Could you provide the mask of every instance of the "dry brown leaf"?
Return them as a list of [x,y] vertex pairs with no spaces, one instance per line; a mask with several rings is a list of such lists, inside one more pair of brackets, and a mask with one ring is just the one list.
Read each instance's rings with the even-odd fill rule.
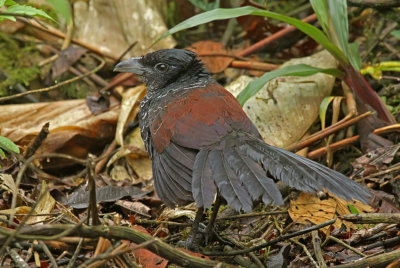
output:
[[138,176],[140,178],[146,180],[150,180],[152,177],[152,162],[149,158],[145,158],[145,157],[135,159],[128,156],[127,159],[129,164]]
[[[165,259],[146,249],[140,248],[139,249],[135,249],[133,252],[138,263],[144,267],[145,268],[164,268],[168,266],[168,260]],[[151,235],[144,227],[136,225],[135,225],[131,227],[131,228],[146,234]],[[130,243],[133,244],[135,243]]]
[[[47,183],[44,181],[42,181],[40,196],[44,195],[39,201],[39,202],[33,212],[33,215],[38,214],[44,214],[51,213],[56,203],[55,199],[52,197],[48,190]],[[27,224],[33,224],[35,223],[44,221],[48,216],[32,216],[27,220]]]
[[[207,40],[205,41],[200,41],[193,44],[187,49],[195,52],[200,55],[198,56],[203,62],[208,70],[212,73],[218,73],[224,71],[230,64],[233,60],[233,57],[227,52],[222,44],[217,42]],[[227,56],[220,56],[225,55]]]
[[[335,213],[337,206],[335,200],[331,199],[321,200],[316,196],[312,194],[302,192],[296,200],[292,200],[288,211],[290,216],[294,222],[305,224],[309,224],[311,222],[315,224],[320,224],[336,217]],[[340,227],[340,223],[338,226],[336,221],[335,227]]]
[[[0,210],[0,213],[3,214],[9,215],[22,214],[27,214],[30,210],[31,208],[27,206],[22,206],[12,209]],[[2,215],[0,215],[0,218],[7,220],[8,218],[8,216]],[[23,216],[17,216],[15,217],[19,220],[21,220],[25,217]],[[0,222],[0,226],[6,227],[6,223],[2,222]]]
[[0,135],[4,136],[21,146],[25,146],[38,134],[42,127],[46,122],[50,123],[50,133],[38,150],[37,154],[52,152],[63,152],[78,157],[86,157],[87,153],[93,150],[99,150],[102,145],[107,143],[114,137],[115,131],[115,127],[119,113],[119,104],[115,99],[111,99],[110,109],[106,112],[97,115],[93,115],[88,108],[85,100],[74,100],[28,104],[2,105],[0,111],[1,124],[0,125]]
[[125,167],[121,165],[116,165],[111,169],[110,174],[111,176],[114,181],[119,181],[130,180],[132,179]]
[[152,0],[141,1],[121,0],[112,0],[102,1],[89,0],[85,1],[74,1],[71,4],[74,16],[74,38],[84,42],[100,50],[106,54],[117,58],[125,52],[129,46],[135,42],[138,42],[132,49],[128,51],[127,56],[141,56],[148,52],[162,49],[175,47],[176,43],[172,36],[169,36],[152,45],[155,40],[168,30],[164,20],[163,11],[165,11],[168,5],[166,1]]
[[134,201],[135,202],[124,200],[118,200],[114,203],[130,211],[143,215],[147,217],[151,217],[150,213],[151,209],[147,206],[140,202]]
[[146,91],[146,87],[143,85],[139,85],[138,87],[131,88],[124,92],[123,97],[121,104],[121,109],[120,114],[118,118],[116,133],[115,138],[118,145],[123,145],[124,141],[123,137],[123,133],[128,122],[129,122],[135,118],[138,112],[139,108],[139,104],[140,100],[144,97]]
[[[375,210],[368,205],[356,200],[354,201],[347,201],[330,193],[328,195],[333,196],[327,199],[321,200],[315,195],[308,193],[301,193],[297,199],[290,202],[290,206],[288,212],[293,221],[297,223],[307,224],[309,223],[320,224],[341,215],[346,215],[351,213],[348,207],[349,204],[353,205],[360,213],[371,212]],[[358,229],[358,226],[352,223],[337,219],[333,226],[336,228],[340,228],[343,223],[347,228]],[[321,230],[326,231],[327,227]]]

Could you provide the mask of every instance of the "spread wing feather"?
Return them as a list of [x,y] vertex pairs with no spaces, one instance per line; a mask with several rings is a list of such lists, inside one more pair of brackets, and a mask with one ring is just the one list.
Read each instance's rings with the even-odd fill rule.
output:
[[250,212],[252,209],[252,201],[250,196],[243,184],[236,175],[231,168],[224,157],[222,151],[218,150],[212,150],[209,154],[209,159],[212,171],[212,176],[222,196],[235,210],[240,211]]

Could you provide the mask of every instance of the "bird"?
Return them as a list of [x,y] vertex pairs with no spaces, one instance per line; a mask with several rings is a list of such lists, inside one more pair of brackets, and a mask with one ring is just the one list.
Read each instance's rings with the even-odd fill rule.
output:
[[[346,200],[356,199],[368,204],[372,196],[367,189],[342,174],[316,162],[280,148],[265,143],[256,127],[248,117],[235,97],[215,80],[194,51],[182,49],[162,49],[140,57],[130,58],[119,63],[114,67],[114,71],[133,73],[141,77],[147,88],[146,94],[141,102],[138,115],[141,134],[147,152],[151,160],[155,190],[162,201],[170,208],[194,202],[198,209],[191,233],[193,243],[204,210],[211,208],[213,203],[223,199],[237,212],[251,212],[255,201],[260,200],[265,204],[284,205],[283,198],[275,183],[276,180],[304,192],[316,192],[326,190]],[[210,222],[214,221],[218,210],[215,206]]]

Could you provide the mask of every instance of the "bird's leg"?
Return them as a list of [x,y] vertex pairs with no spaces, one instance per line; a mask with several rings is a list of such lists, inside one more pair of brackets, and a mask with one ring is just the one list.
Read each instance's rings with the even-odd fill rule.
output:
[[196,239],[198,232],[200,222],[204,212],[204,208],[202,207],[200,208],[198,208],[191,230],[189,237],[186,243],[186,248],[191,249],[198,249],[198,247]]
[[213,234],[213,229],[216,218],[222,201],[222,198],[218,191],[216,198],[212,211],[212,213],[206,228],[205,231],[205,244],[207,245],[210,239],[211,241]]

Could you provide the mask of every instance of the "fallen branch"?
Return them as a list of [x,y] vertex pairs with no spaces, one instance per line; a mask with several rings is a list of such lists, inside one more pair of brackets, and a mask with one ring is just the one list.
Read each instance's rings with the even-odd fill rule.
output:
[[[205,267],[236,267],[236,266],[220,262],[192,256],[177,249],[165,243],[158,239],[128,227],[120,226],[94,226],[66,224],[55,224],[53,225],[47,225],[25,226],[16,235],[14,230],[4,228],[0,228],[2,232],[3,236],[0,236],[0,243],[3,243],[9,236],[13,236],[19,240],[32,240],[36,239],[45,240],[54,240],[54,236],[64,233],[68,231],[69,235],[78,236],[89,238],[94,238],[103,237],[108,239],[127,240],[131,241],[137,244],[141,244],[147,241],[156,240],[150,244],[146,244],[145,248],[162,257],[176,264],[186,267],[200,268]],[[334,222],[331,219],[330,224]],[[7,234],[3,231],[6,230]]]

